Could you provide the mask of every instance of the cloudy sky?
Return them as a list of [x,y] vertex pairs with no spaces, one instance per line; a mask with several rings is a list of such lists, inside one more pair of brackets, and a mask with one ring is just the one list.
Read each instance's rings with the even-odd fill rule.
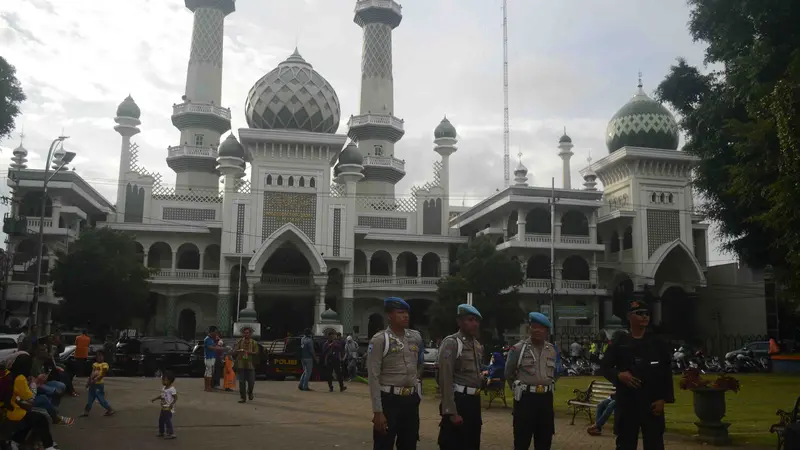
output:
[[[134,138],[145,166],[172,182],[174,175],[165,162],[167,146],[176,144],[180,133],[170,123],[171,106],[183,95],[193,18],[180,0],[16,0],[4,2],[0,14],[0,47],[8,61],[15,66],[28,98],[17,126],[24,127],[32,167],[42,165],[41,153],[62,130],[71,137],[66,148],[79,153],[74,166],[109,199],[115,199],[120,140],[113,128],[116,105],[130,92],[142,110],[142,133]],[[553,1],[508,0],[512,169],[520,151],[534,183],[549,186],[551,177],[562,183],[556,144],[564,126],[575,142],[572,186],[583,182],[578,173],[590,152],[598,159],[607,153],[603,136],[608,119],[634,93],[638,72],[643,71],[645,89],[651,93],[679,55],[701,65],[703,46],[693,43],[687,31],[688,9],[683,0],[579,0]],[[396,148],[396,156],[406,160],[407,177],[398,185],[398,192],[407,193],[411,185],[430,180],[435,154],[432,150],[432,131],[445,113],[459,130],[460,149],[451,159],[451,186],[455,196],[470,204],[503,186],[502,8],[500,0],[402,0],[404,21],[394,33],[395,114],[406,121],[406,135]],[[302,54],[335,88],[342,104],[342,118],[357,114],[360,88],[361,29],[352,21],[355,0],[237,0],[237,11],[228,17],[225,31],[223,104],[232,109],[234,130],[245,126],[243,110],[246,94],[255,81],[287,57],[297,43]],[[0,143],[4,155],[0,168],[5,169],[18,136]],[[712,265],[731,259],[712,251]],[[346,132],[343,118],[339,132]]]

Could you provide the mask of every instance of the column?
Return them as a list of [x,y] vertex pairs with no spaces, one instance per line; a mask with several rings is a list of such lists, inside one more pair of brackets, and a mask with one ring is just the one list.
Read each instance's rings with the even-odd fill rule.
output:
[[423,258],[419,257],[417,259],[417,276],[419,283],[420,284],[421,284],[422,272],[422,259]]
[[315,311],[314,323],[315,325],[320,323],[321,318],[321,314],[325,311],[326,285],[321,285],[323,286],[319,286],[319,295],[317,303],[315,307]]
[[598,285],[598,276],[597,257],[597,253],[592,252],[592,260],[590,266],[590,281],[591,285],[596,286]]
[[146,268],[148,268],[148,253],[146,250],[143,254],[143,266]]
[[555,259],[553,268],[554,272],[554,281],[556,289],[561,289],[562,285],[562,266],[563,262],[558,259]]
[[176,323],[177,319],[176,315],[177,313],[176,311],[177,295],[170,293],[167,294],[166,315],[165,334],[169,336],[176,335]]
[[445,277],[449,276],[450,268],[450,263],[449,258],[445,256],[446,257],[442,257],[440,262],[441,268],[440,276]]
[[230,264],[224,257],[220,257],[220,275],[218,289],[216,311],[217,320],[216,323],[223,334],[228,335],[231,333],[230,300],[233,294],[230,284],[230,277],[228,276],[230,271]]
[[593,244],[597,244],[597,214],[594,210],[590,215],[589,219],[589,223],[590,243]]
[[172,256],[171,272],[171,276],[175,276],[176,275],[175,270],[176,272],[177,256],[177,250],[174,250]]
[[561,236],[562,224],[559,217],[558,221],[554,223],[554,231],[553,238],[557,244],[561,242]]
[[621,262],[623,261],[623,254],[624,234],[624,230],[620,231],[618,231],[618,240],[619,248],[618,257],[618,261]]
[[525,233],[527,211],[523,209],[518,209],[517,213],[518,213],[517,225],[518,229],[517,240],[520,242],[525,242],[525,238],[526,232]]
[[203,278],[204,265],[204,252],[200,252],[199,255],[199,277],[202,278]]
[[341,299],[342,304],[340,317],[342,322],[343,328],[345,334],[353,332],[354,306],[354,298],[345,298]]
[[660,298],[654,301],[652,305],[652,323],[657,326],[661,325],[662,315],[662,303]]

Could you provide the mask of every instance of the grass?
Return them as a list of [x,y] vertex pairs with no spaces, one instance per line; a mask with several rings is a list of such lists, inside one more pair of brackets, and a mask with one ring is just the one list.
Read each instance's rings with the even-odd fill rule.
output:
[[[778,421],[777,409],[792,410],[795,401],[800,394],[800,378],[796,376],[769,374],[738,374],[734,377],[741,381],[741,389],[739,393],[726,392],[726,416],[723,421],[732,423],[729,432],[735,444],[775,446],[777,441],[777,437],[769,432],[770,426]],[[694,423],[697,419],[694,413],[692,395],[690,391],[679,390],[678,384],[680,377],[674,377],[676,403],[666,405],[667,432],[685,435],[696,435],[696,427]],[[557,418],[571,418],[567,404],[568,400],[574,398],[573,389],[585,390],[591,381],[600,377],[561,377],[557,383],[554,404]],[[425,388],[426,392],[434,392],[436,382],[432,379],[425,379]],[[576,426],[588,426],[588,420],[585,414],[575,418]],[[495,400],[491,407],[502,411],[502,400]],[[513,401],[513,397],[507,387],[506,396],[510,406]],[[488,397],[484,397],[484,406],[488,405]]]

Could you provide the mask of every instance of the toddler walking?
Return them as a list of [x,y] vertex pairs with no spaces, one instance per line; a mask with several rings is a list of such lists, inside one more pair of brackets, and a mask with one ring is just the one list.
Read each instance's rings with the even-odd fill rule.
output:
[[81,417],[88,417],[95,400],[106,410],[105,416],[112,416],[116,413],[105,398],[104,379],[109,370],[109,365],[105,361],[105,355],[103,350],[96,351],[96,360],[92,366],[92,371],[86,385],[88,392],[87,404]]
[[150,401],[154,402],[160,400],[161,409],[159,419],[159,432],[157,436],[167,439],[172,439],[176,438],[173,427],[172,420],[175,404],[178,398],[177,391],[174,386],[175,376],[173,372],[166,370],[162,376],[162,385],[161,394]]

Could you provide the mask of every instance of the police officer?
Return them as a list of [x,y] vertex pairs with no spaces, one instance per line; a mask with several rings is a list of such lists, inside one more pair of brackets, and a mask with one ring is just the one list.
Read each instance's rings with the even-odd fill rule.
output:
[[664,404],[674,402],[674,395],[669,350],[665,343],[646,331],[650,317],[648,305],[642,301],[635,300],[629,304],[628,315],[631,333],[621,333],[613,340],[601,362],[601,372],[603,376],[616,385],[616,400],[615,421],[616,449],[621,450],[633,450],[637,448],[639,431],[641,428],[644,450],[664,450],[663,434],[665,429]]
[[384,300],[384,308],[387,315],[389,325],[386,329],[375,334],[369,344],[367,357],[368,381],[373,413],[373,450],[392,450],[396,444],[397,450],[415,450],[419,435],[419,406],[421,398],[421,379],[423,363],[424,345],[421,334],[417,331],[408,329],[410,305],[400,298],[391,297]]
[[440,414],[441,418],[438,442],[440,450],[478,450],[480,446],[482,423],[480,389],[482,385],[481,364],[483,356],[483,346],[477,341],[482,317],[476,308],[467,304],[457,306],[458,332],[443,339],[438,356],[438,382],[441,392]]
[[505,376],[514,395],[513,419],[514,450],[529,450],[532,437],[535,450],[550,450],[554,431],[553,391],[558,371],[558,353],[556,348],[546,340],[552,326],[547,316],[538,312],[531,312],[528,316],[528,326],[529,337],[511,347],[505,369]]

